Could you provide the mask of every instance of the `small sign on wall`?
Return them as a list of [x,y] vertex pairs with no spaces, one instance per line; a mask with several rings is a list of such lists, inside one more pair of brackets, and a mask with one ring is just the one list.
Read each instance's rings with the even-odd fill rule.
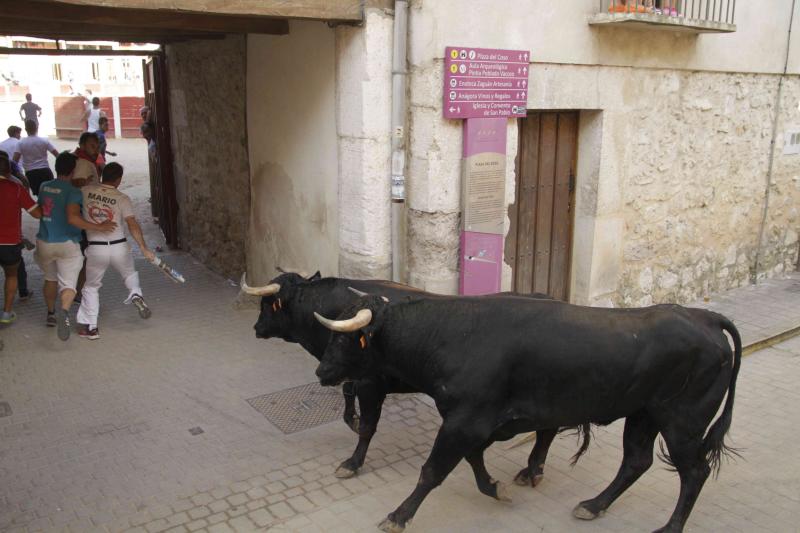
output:
[[796,127],[791,127],[784,133],[785,143],[784,141],[783,155],[791,155],[800,154],[800,128]]

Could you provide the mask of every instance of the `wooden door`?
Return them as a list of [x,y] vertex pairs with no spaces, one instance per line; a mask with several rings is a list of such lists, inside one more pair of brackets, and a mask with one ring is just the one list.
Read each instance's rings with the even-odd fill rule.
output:
[[561,300],[567,300],[569,296],[570,260],[571,251],[578,126],[578,112],[535,112],[520,120],[519,139],[516,173],[516,203],[510,207],[511,228],[506,240],[506,261],[513,267],[513,290],[522,293],[540,292]]
[[159,225],[164,233],[166,242],[171,248],[179,245],[177,225],[178,209],[173,169],[173,160],[171,150],[168,91],[165,59],[161,56],[154,56],[143,61],[145,97],[145,103],[150,109],[150,118],[155,134],[155,155],[148,153],[150,164],[150,182],[152,209],[152,214],[158,218]]

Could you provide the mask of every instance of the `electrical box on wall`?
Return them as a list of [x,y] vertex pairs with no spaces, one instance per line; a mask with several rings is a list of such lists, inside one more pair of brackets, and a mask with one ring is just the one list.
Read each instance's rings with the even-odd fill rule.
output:
[[784,135],[784,143],[783,154],[786,155],[800,154],[800,127],[792,127],[787,129]]

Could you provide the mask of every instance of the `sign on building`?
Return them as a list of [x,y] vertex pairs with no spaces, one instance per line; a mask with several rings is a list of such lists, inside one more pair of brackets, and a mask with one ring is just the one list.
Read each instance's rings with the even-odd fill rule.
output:
[[494,293],[500,290],[503,259],[504,225],[506,213],[505,191],[507,126],[509,118],[526,116],[530,55],[528,51],[459,47],[447,47],[445,51],[444,118],[467,119],[464,123],[462,193],[462,221],[459,293],[469,295]]
[[447,47],[445,51],[445,84],[443,108],[445,118],[492,118],[525,117],[526,111],[530,55],[528,51],[459,47]]

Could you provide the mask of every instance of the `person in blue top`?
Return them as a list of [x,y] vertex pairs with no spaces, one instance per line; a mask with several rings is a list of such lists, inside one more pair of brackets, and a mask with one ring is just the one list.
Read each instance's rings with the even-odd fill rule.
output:
[[[69,152],[63,152],[56,157],[56,166],[57,179],[42,183],[39,191],[38,202],[42,212],[34,257],[45,276],[44,295],[47,306],[47,326],[57,326],[58,337],[65,341],[69,338],[71,327],[68,312],[76,293],[76,285],[79,273],[83,265],[83,257],[80,250],[81,230],[99,231],[104,233],[114,231],[117,224],[109,221],[98,224],[85,221],[81,215],[82,197],[80,190],[72,185],[71,180],[75,169],[77,157]],[[60,295],[60,306],[56,307],[56,298]]]

